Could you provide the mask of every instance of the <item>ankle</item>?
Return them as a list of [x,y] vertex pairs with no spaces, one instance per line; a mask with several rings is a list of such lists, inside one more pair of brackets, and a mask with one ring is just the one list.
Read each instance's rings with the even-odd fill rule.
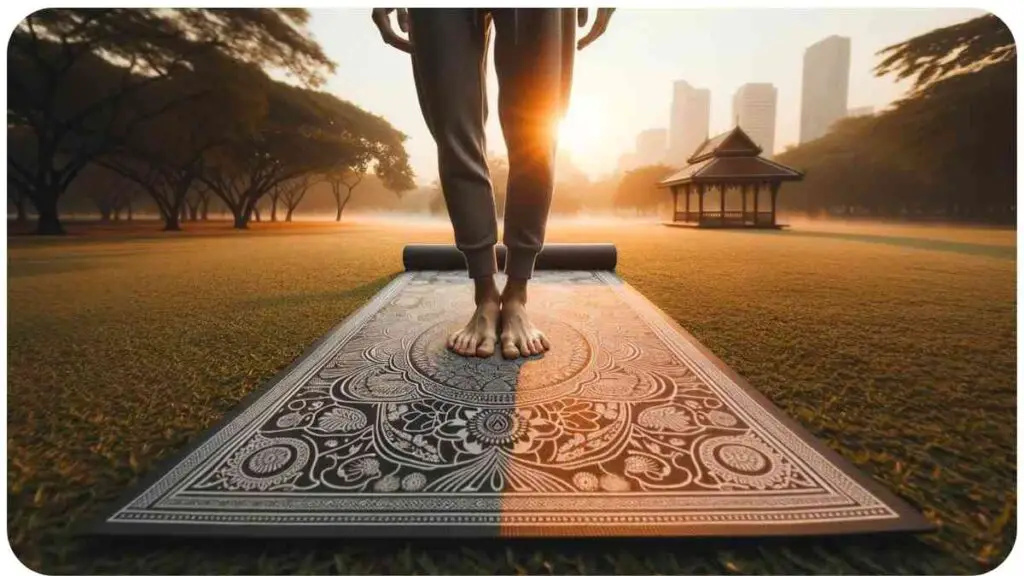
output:
[[501,294],[501,302],[504,304],[521,304],[525,305],[527,300],[527,281],[523,280],[516,280],[510,279],[506,284],[504,290]]
[[479,305],[490,302],[498,303],[501,296],[493,276],[487,276],[474,279],[475,291],[475,305]]

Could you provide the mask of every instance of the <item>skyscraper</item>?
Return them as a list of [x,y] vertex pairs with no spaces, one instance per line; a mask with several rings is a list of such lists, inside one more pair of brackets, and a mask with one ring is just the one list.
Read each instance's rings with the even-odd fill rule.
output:
[[804,56],[801,110],[800,143],[816,139],[824,135],[834,123],[847,115],[850,68],[850,57],[851,43],[849,38],[832,35],[812,45],[806,49]]
[[664,129],[649,129],[639,133],[636,139],[636,153],[639,162],[643,165],[651,165],[660,163],[664,161],[666,157],[668,132]]
[[694,88],[687,81],[679,80],[674,83],[674,91],[670,115],[668,151],[666,160],[670,165],[682,166],[695,150],[709,136],[710,100],[710,90]]
[[771,83],[748,83],[740,87],[736,92],[733,98],[733,117],[738,124],[762,149],[762,155],[766,157],[773,157],[776,125],[777,90]]

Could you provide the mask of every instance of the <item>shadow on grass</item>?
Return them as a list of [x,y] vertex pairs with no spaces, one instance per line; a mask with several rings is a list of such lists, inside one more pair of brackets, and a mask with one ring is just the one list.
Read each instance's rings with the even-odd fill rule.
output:
[[182,559],[179,554],[198,559],[209,569],[214,566],[244,572],[293,568],[302,565],[319,572],[325,563],[339,573],[604,573],[776,573],[799,574],[844,573],[895,573],[920,569],[934,553],[920,538],[908,534],[840,536],[836,537],[684,538],[571,538],[531,539],[434,538],[422,539],[273,539],[85,537],[79,542],[98,557],[136,557],[142,562],[155,561],[149,570],[172,570]]
[[708,228],[707,230],[729,233],[741,233],[763,235],[777,235],[783,237],[793,236],[807,238],[816,238],[854,241],[902,247],[991,257],[1012,260],[1016,260],[1016,246],[988,245],[913,237],[875,235],[858,233],[784,229],[783,230],[727,229]]

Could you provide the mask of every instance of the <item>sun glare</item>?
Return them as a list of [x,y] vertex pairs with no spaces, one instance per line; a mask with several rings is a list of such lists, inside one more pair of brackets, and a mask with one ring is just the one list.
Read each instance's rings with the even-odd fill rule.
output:
[[568,152],[575,157],[582,157],[595,151],[601,141],[602,131],[602,117],[600,109],[593,101],[584,99],[578,100],[574,97],[565,117],[560,122],[558,135],[559,139],[559,148]]

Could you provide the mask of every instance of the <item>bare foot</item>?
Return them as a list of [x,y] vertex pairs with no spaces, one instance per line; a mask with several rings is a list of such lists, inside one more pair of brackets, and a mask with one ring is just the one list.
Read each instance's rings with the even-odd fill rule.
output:
[[497,336],[497,324],[500,314],[500,296],[494,283],[493,277],[476,280],[476,301],[477,307],[466,326],[449,336],[447,343],[449,349],[463,356],[470,356],[489,357],[494,353]]
[[505,358],[512,359],[542,354],[551,348],[550,343],[544,334],[533,325],[526,312],[526,281],[514,280],[510,279],[501,298],[502,305],[501,310],[502,330],[501,335],[502,353]]

